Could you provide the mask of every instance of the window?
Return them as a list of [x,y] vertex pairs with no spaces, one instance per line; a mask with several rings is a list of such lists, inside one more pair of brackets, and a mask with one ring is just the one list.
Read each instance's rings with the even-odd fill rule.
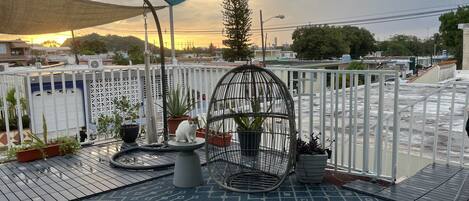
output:
[[6,54],[7,53],[6,44],[0,44],[0,54]]

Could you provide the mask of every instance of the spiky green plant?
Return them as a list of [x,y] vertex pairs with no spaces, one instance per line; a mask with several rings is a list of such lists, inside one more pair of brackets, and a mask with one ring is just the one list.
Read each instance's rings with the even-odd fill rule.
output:
[[[240,113],[235,118],[234,116],[234,120],[240,130],[245,131],[251,131],[261,129],[263,123],[266,119],[266,117],[262,116],[258,116],[250,117],[246,114],[244,113]],[[253,98],[255,99],[250,100],[251,104],[252,113],[256,114],[261,112],[261,106],[260,102],[257,98]],[[272,105],[270,105],[266,112],[270,112]],[[231,113],[238,113],[232,109],[230,109]]]
[[179,117],[181,117],[187,115],[190,111],[192,107],[192,106],[189,102],[187,96],[181,92],[181,90],[179,86],[174,88],[168,92],[167,101],[167,110],[169,114],[169,116],[174,118]]

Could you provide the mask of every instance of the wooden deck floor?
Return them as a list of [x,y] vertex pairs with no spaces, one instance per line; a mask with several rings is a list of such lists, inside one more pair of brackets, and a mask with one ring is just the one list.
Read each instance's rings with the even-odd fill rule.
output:
[[358,181],[358,180],[345,185],[344,188],[355,191],[371,195],[383,200],[402,201],[414,200],[423,201],[435,201],[462,200],[466,201],[469,200],[469,169],[465,169],[458,166],[445,165],[439,164],[431,164],[421,170],[411,177],[397,184],[387,188],[382,187],[370,182]]

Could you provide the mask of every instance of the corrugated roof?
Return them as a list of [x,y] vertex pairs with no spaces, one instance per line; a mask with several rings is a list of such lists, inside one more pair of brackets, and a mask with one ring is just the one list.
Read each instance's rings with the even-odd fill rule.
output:
[[[120,20],[131,18],[143,14],[143,8],[102,3],[88,0],[0,0],[0,33],[9,34],[16,34],[21,35],[54,33],[80,29],[109,23]],[[155,9],[161,9],[165,6],[160,6]]]

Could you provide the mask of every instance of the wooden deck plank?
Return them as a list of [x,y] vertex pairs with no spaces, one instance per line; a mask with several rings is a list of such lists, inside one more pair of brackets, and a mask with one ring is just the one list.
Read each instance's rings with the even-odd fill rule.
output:
[[468,178],[469,170],[456,166],[437,164],[431,164],[422,169],[413,176],[405,180],[400,183],[390,187],[380,189],[378,185],[368,182],[359,182],[355,181],[345,185],[344,188],[358,192],[367,194],[385,200],[405,201],[408,200],[428,201],[453,200],[468,200],[469,198],[469,190],[461,190],[460,199],[457,199],[459,188],[469,189],[469,181],[465,181],[464,178]]

